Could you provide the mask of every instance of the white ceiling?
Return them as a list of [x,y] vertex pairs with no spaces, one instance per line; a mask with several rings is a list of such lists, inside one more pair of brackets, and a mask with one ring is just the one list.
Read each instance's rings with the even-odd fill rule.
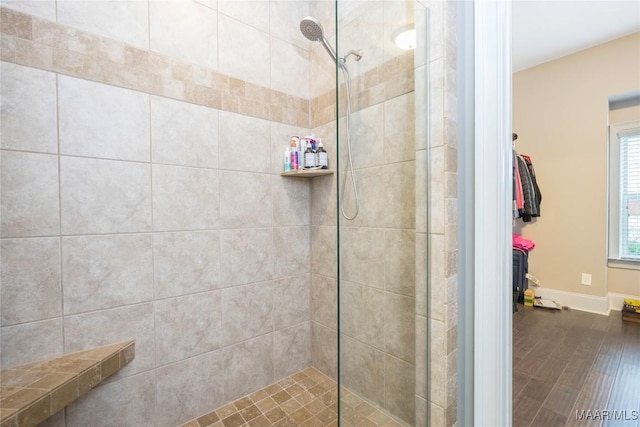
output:
[[512,4],[513,19],[512,23],[513,41],[512,39],[513,73],[552,60],[640,31],[640,0],[514,0]]

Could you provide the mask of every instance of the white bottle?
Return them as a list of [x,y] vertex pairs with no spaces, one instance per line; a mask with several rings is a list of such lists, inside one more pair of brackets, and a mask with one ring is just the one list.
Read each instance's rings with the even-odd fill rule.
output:
[[284,172],[289,172],[291,169],[291,151],[289,147],[288,146],[285,150],[284,155],[284,162],[283,166]]

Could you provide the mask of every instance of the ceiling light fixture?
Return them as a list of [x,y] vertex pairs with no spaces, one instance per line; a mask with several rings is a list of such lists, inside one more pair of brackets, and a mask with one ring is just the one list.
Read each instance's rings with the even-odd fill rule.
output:
[[415,49],[416,45],[416,30],[413,28],[407,29],[399,33],[395,38],[395,43],[400,49],[405,50],[410,50]]

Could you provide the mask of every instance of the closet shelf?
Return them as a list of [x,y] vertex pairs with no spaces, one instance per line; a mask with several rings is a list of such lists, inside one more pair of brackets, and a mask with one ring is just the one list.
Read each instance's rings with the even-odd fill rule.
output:
[[307,170],[296,170],[285,172],[281,172],[280,176],[290,177],[309,178],[319,176],[331,175],[334,174],[334,171],[330,169],[311,169]]

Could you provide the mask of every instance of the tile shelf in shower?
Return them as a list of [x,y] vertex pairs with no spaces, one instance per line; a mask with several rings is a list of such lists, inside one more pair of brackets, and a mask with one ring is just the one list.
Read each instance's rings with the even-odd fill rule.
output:
[[281,172],[281,176],[293,177],[308,178],[319,176],[331,175],[334,174],[334,171],[330,169],[313,169],[309,170],[297,170],[285,172]]
[[25,426],[35,426],[91,390],[95,386],[121,369],[135,358],[135,341],[127,341],[119,343],[74,353],[51,359],[6,369],[0,370],[0,425],[20,427]]

